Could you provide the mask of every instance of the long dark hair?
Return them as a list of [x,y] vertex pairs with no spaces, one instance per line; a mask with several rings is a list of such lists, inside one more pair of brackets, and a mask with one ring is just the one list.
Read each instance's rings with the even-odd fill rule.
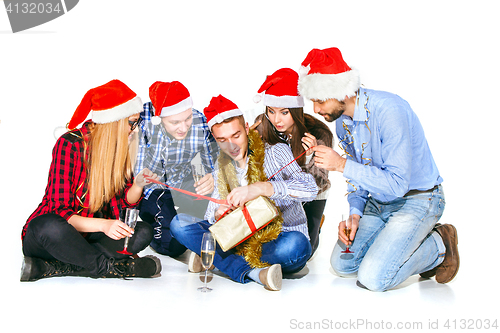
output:
[[[262,117],[262,140],[272,145],[279,143],[283,143],[290,144],[294,158],[296,158],[304,152],[301,140],[306,132],[316,135],[317,130],[323,130],[327,137],[328,142],[332,142],[333,138],[333,135],[327,125],[326,125],[321,121],[310,115],[304,113],[302,107],[296,108],[288,108],[294,122],[294,125],[291,132],[291,138],[288,142],[288,138],[284,134],[277,131],[277,130],[267,117],[267,113],[270,108],[266,106],[265,114]],[[296,161],[300,166],[304,166],[306,158],[305,153]]]

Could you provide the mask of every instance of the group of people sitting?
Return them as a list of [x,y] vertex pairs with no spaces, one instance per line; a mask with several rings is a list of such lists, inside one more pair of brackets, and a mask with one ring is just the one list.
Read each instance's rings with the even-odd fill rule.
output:
[[[150,102],[145,103],[124,83],[116,79],[86,92],[68,124],[68,132],[59,137],[54,147],[45,195],[22,229],[23,264],[20,281],[34,281],[51,276],[122,277],[158,277],[162,270],[161,261],[156,255],[137,256],[149,245],[159,255],[176,257],[189,250],[189,272],[202,271],[200,253],[203,234],[225,214],[261,196],[268,198],[279,212],[272,222],[229,251],[216,246],[213,266],[233,280],[242,283],[254,281],[271,290],[281,290],[283,275],[301,270],[317,249],[330,186],[329,171],[342,172],[348,186],[349,217],[339,223],[338,240],[323,240],[332,243],[331,265],[339,276],[356,276],[360,285],[375,292],[391,289],[415,274],[444,283],[451,281],[459,270],[457,230],[453,225],[438,223],[445,206],[441,177],[432,156],[419,120],[406,101],[394,94],[361,88],[359,72],[346,64],[337,48],[311,50],[297,72],[284,67],[268,76],[258,91],[257,100],[265,106],[264,112],[249,124],[236,104],[222,95],[214,96],[202,112],[195,109],[188,89],[181,82],[155,82],[149,89]],[[312,100],[315,112],[334,124],[343,155],[333,149],[333,134],[324,122],[304,112],[304,99]],[[125,208],[138,208],[140,219],[133,229],[123,222]],[[225,201],[195,200],[185,191]],[[193,177],[194,159],[201,165],[203,177]],[[125,238],[129,238],[127,254],[120,254]],[[348,246],[352,255],[341,255]]]

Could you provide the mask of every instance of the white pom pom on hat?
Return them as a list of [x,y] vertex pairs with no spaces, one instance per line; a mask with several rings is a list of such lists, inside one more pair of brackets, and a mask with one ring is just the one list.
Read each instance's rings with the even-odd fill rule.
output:
[[152,124],[155,125],[159,125],[161,122],[161,118],[158,116],[153,116],[151,119]]
[[256,94],[253,98],[253,102],[256,103],[258,103],[262,101],[262,95],[260,94]]
[[53,132],[54,138],[57,139],[68,131],[68,129],[64,126],[59,126],[55,128]]

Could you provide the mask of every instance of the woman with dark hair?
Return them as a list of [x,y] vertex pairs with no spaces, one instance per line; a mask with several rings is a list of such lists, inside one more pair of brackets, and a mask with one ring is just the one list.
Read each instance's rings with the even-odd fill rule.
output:
[[279,143],[286,143],[290,145],[293,154],[304,171],[313,175],[319,190],[316,199],[303,205],[307,217],[309,234],[313,254],[319,243],[319,233],[324,217],[323,213],[325,208],[330,183],[327,170],[315,166],[312,151],[308,148],[318,145],[333,146],[333,135],[328,126],[321,121],[310,115],[304,114],[303,109],[304,104],[303,97],[298,95],[297,85],[298,81],[298,74],[290,68],[283,68],[268,76],[257,93],[265,92],[261,98],[266,108],[265,113],[258,116],[253,127],[258,130],[262,137],[263,141],[273,145]]
[[[34,281],[46,277],[71,275],[75,276],[104,277],[153,277],[161,272],[161,263],[155,256],[133,257],[116,252],[124,249],[124,237],[131,237],[127,248],[130,253],[136,254],[149,245],[153,236],[153,231],[149,224],[139,221],[134,230],[118,219],[125,209],[136,207],[142,196],[143,188],[148,182],[143,175],[159,178],[146,168],[134,179],[132,169],[132,157],[129,151],[129,140],[138,124],[142,107],[141,99],[121,81],[114,80],[86,92],[68,125],[70,131],[62,135],[55,144],[45,194],[37,209],[31,215],[22,229],[22,243],[24,258],[20,281]],[[91,117],[79,129],[75,128],[85,120],[92,110]]]

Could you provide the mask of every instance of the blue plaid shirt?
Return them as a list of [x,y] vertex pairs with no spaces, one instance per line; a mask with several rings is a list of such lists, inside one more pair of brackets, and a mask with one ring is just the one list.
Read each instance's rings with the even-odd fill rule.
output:
[[[199,111],[192,109],[193,113],[193,121],[188,134],[183,140],[177,140],[168,134],[161,123],[158,125],[153,125],[151,119],[154,114],[154,109],[151,102],[144,103],[144,109],[141,113],[139,148],[135,169],[136,175],[145,168],[149,169],[153,172],[161,176],[161,181],[172,187],[180,187],[185,177],[192,175],[191,162],[195,156],[199,153],[206,172],[212,172],[214,168],[218,152],[218,146],[207,125],[205,116]],[[161,185],[155,184],[151,184],[145,187],[144,193],[146,200],[154,189],[164,189]]]

